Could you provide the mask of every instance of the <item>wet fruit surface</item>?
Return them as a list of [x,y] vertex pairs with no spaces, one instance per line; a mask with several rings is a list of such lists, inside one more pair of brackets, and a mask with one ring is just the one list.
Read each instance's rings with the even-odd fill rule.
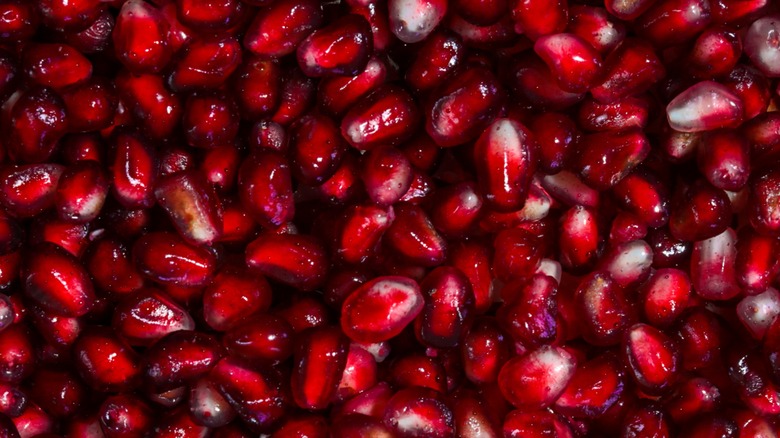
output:
[[481,437],[689,437],[778,438],[780,427],[780,2],[762,0],[0,0],[0,437],[214,437]]

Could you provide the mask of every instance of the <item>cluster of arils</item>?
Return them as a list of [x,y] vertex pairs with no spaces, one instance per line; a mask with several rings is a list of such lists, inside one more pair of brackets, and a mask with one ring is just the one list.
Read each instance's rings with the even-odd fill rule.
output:
[[270,0],[0,0],[0,437],[329,437],[686,437],[777,438],[780,422],[780,137],[780,4],[773,0]]

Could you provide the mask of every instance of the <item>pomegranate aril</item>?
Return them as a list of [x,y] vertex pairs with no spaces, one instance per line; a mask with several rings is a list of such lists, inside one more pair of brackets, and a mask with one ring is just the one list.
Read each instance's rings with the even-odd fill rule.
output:
[[591,93],[596,100],[606,103],[614,102],[645,91],[658,82],[666,75],[666,70],[652,46],[643,40],[630,38],[625,40],[605,58],[602,83],[591,89]]
[[373,47],[373,39],[370,25],[366,19],[356,14],[348,14],[313,32],[297,46],[297,56],[298,64],[304,74],[310,77],[317,77],[333,75],[350,76],[358,75],[366,66]]
[[436,230],[427,214],[420,207],[407,203],[399,203],[394,207],[395,219],[386,232],[384,238],[387,245],[404,260],[422,266],[436,266],[442,263],[446,257],[446,241]]
[[444,189],[438,192],[430,214],[432,223],[437,230],[450,237],[460,236],[468,233],[481,214],[483,205],[483,197],[476,189],[476,185],[472,182],[464,182]]
[[311,290],[321,285],[330,266],[327,257],[327,252],[315,237],[305,235],[264,233],[246,247],[246,262],[248,266],[276,281],[304,290]]
[[40,14],[34,3],[15,0],[7,0],[0,3],[0,13],[5,18],[0,26],[0,41],[6,42],[23,41],[28,39],[34,35],[40,24]]
[[646,158],[650,151],[649,141],[639,128],[631,128],[624,131],[614,132],[610,131],[585,135],[579,145],[580,151],[578,163],[578,169],[585,183],[599,190],[605,190],[616,185],[642,161]]
[[104,10],[83,30],[76,32],[64,32],[64,41],[83,53],[86,54],[100,53],[107,49],[111,44],[112,32],[115,26],[116,19],[110,10]]
[[476,138],[500,111],[503,99],[502,87],[496,77],[483,66],[472,66],[466,68],[453,76],[432,93],[430,104],[425,107],[426,131],[439,146],[446,147],[454,146],[465,143]]
[[505,437],[523,436],[524,437],[540,437],[553,436],[563,438],[570,438],[575,436],[565,420],[561,418],[556,414],[546,410],[534,410],[518,409],[510,412],[506,417],[503,424],[503,432]]
[[12,427],[18,432],[17,437],[23,438],[41,436],[45,437],[49,436],[48,434],[53,433],[55,426],[55,420],[36,404],[32,403],[28,403],[26,409],[18,416],[14,418]]
[[240,44],[235,38],[229,36],[221,38],[213,37],[205,37],[201,39],[195,39],[182,49],[183,53],[179,59],[173,64],[171,73],[168,77],[168,84],[173,91],[179,92],[200,89],[210,89],[219,88],[237,68],[241,61],[242,50]]
[[140,372],[137,353],[110,329],[102,327],[85,331],[78,339],[73,348],[73,356],[75,360],[75,367],[84,381],[94,390],[104,392],[123,391],[133,387]]
[[341,317],[341,327],[345,334],[355,341],[362,342],[378,342],[387,340],[397,335],[424,309],[424,298],[417,283],[408,277],[389,277],[378,277],[360,286],[347,297],[342,306]]
[[633,316],[629,305],[622,291],[617,284],[606,272],[596,271],[583,278],[576,290],[573,303],[576,307],[576,311],[580,313],[580,329],[585,340],[592,344],[605,346],[618,344],[621,340],[625,331],[630,326]]
[[600,55],[594,48],[574,34],[561,33],[559,34],[547,35],[537,39],[534,45],[534,50],[545,62],[555,76],[560,87],[567,92],[582,93],[591,87],[600,73],[602,62]]
[[250,361],[263,361],[272,362],[285,360],[293,354],[293,328],[282,318],[266,314],[258,314],[228,330],[224,335],[223,342],[226,348],[230,353]]
[[154,6],[143,0],[132,0],[124,3],[117,17],[113,33],[113,43],[116,56],[124,66],[134,73],[155,73],[161,71],[167,64],[171,57],[172,51],[167,41],[169,26],[161,12]]
[[211,375],[220,392],[236,411],[245,424],[254,430],[267,431],[281,419],[289,402],[281,390],[281,383],[272,372],[263,370],[261,371],[235,358],[229,356],[220,360],[212,371]]
[[364,262],[376,254],[383,235],[392,223],[395,217],[393,209],[369,205],[355,205],[346,211],[342,219],[335,251],[345,262],[353,264]]
[[332,76],[321,79],[318,85],[317,101],[320,108],[330,114],[341,115],[353,106],[362,98],[385,82],[390,73],[387,61],[379,57],[371,57],[362,71],[355,75],[349,76]]
[[101,426],[107,437],[117,437],[142,436],[150,431],[152,427],[153,417],[152,408],[136,396],[132,395],[116,395],[108,398],[101,405],[99,411],[99,417]]
[[581,5],[573,5],[569,9],[569,23],[567,27],[568,31],[573,34],[578,36],[602,54],[605,54],[610,52],[625,39],[626,33],[625,25],[612,17],[617,15],[609,10],[609,2],[605,2],[606,9],[601,7]]
[[229,28],[238,23],[245,7],[242,1],[236,0],[222,0],[218,2],[199,0],[182,0],[177,3],[177,15],[184,25],[200,30]]
[[262,225],[270,228],[277,227],[292,219],[295,214],[295,206],[293,200],[293,192],[291,171],[287,160],[277,152],[263,150],[256,152],[244,160],[239,170],[238,177],[239,194],[242,206]]
[[619,19],[628,21],[637,18],[654,4],[656,0],[638,0],[634,1],[614,0],[605,0],[605,6],[607,10],[611,14]]
[[201,286],[211,281],[214,274],[216,262],[214,254],[205,248],[192,246],[175,234],[167,232],[155,232],[144,235],[135,242],[133,249],[133,255],[137,269],[150,279],[163,284],[177,284],[183,286]]
[[760,294],[748,296],[742,299],[736,306],[737,317],[753,337],[758,340],[762,339],[772,324],[780,313],[780,293],[775,289],[770,287]]
[[568,0],[533,0],[531,1],[512,1],[512,17],[515,22],[517,29],[530,39],[535,41],[542,36],[556,33],[564,30],[568,21]]
[[528,347],[553,343],[559,334],[559,318],[557,304],[557,298],[558,286],[554,278],[541,274],[536,274],[524,283],[512,282],[504,286],[502,293],[505,303],[497,310],[497,318],[499,323],[514,340]]
[[745,53],[752,63],[768,77],[776,77],[780,75],[780,50],[774,40],[775,36],[780,29],[780,17],[776,15],[763,17],[753,22],[748,29],[744,37],[744,45]]
[[39,87],[34,87],[20,94],[18,100],[14,100],[8,118],[4,117],[4,124],[8,137],[5,142],[9,158],[20,163],[42,163],[51,157],[57,149],[59,140],[64,136],[68,129],[69,118],[62,98],[49,88]]
[[571,107],[583,98],[584,94],[564,91],[558,84],[555,78],[543,61],[536,56],[523,56],[511,63],[507,74],[509,85],[517,96],[533,105],[558,111]]
[[501,211],[510,211],[520,209],[525,202],[527,190],[534,172],[538,146],[530,130],[514,120],[501,118],[496,120],[487,127],[477,140],[474,146],[474,156],[478,186],[485,198],[486,204],[494,209]]
[[535,408],[543,408],[551,405],[558,398],[574,375],[576,367],[576,359],[565,350],[559,347],[543,346],[521,357],[515,357],[504,364],[498,377],[499,388],[504,397],[514,406],[528,409]]
[[130,294],[114,308],[112,325],[117,332],[132,345],[150,345],[168,334],[182,330],[191,330],[195,328],[195,322],[188,312],[163,292],[152,288],[145,288]]
[[702,81],[685,90],[675,97],[668,105],[666,109],[669,125],[675,130],[685,132],[696,132],[728,127],[735,127],[743,121],[743,105],[741,99],[724,86],[712,81]]
[[747,294],[761,293],[767,288],[780,271],[780,265],[774,256],[777,252],[778,244],[780,244],[775,237],[760,235],[750,228],[746,227],[740,230],[737,242],[737,253],[735,263],[736,279],[740,287],[744,288]]
[[647,402],[629,409],[622,421],[620,428],[620,436],[627,437],[651,436],[661,438],[674,436],[671,434],[672,426],[670,423],[669,415],[658,405]]
[[296,179],[307,184],[320,183],[331,177],[340,163],[346,148],[346,144],[342,138],[335,122],[327,116],[316,114],[310,114],[299,119],[295,124],[291,126],[289,134],[290,138],[289,147],[291,154],[291,166]]
[[402,437],[425,436],[450,436],[454,434],[454,424],[453,413],[441,394],[432,389],[413,387],[400,390],[388,400],[383,421],[386,426],[396,431],[397,435]]
[[300,407],[306,409],[324,409],[329,405],[336,393],[340,379],[345,368],[349,346],[349,340],[336,327],[317,327],[304,332],[298,342],[294,359],[295,363],[291,380],[291,389],[295,403]]
[[88,274],[79,264],[76,258],[61,248],[51,244],[40,244],[27,258],[23,268],[24,290],[25,294],[46,310],[56,314],[67,316],[80,316],[88,312],[94,303],[95,298],[93,286]]
[[150,74],[133,75],[124,71],[119,73],[115,81],[117,87],[124,99],[123,103],[133,118],[139,122],[143,131],[153,138],[160,139],[167,138],[178,128],[181,116],[182,108],[181,98],[167,88],[161,76]]
[[592,266],[599,254],[599,247],[602,239],[599,234],[597,213],[583,206],[576,205],[565,211],[560,220],[560,229],[558,234],[559,260],[563,268],[578,271]]
[[420,340],[426,345],[436,348],[451,348],[458,345],[463,332],[472,316],[474,303],[474,297],[468,278],[456,268],[443,266],[431,271],[419,285],[425,299],[423,310],[417,318],[415,324],[415,328]]
[[652,7],[638,17],[635,23],[638,34],[645,37],[658,46],[665,47],[681,43],[695,36],[705,29],[711,21],[710,4],[707,0],[661,0],[653,3]]
[[392,85],[385,85],[378,88],[358,101],[347,113],[341,121],[341,134],[351,145],[361,151],[373,149],[381,144],[387,144],[396,145],[410,138],[418,127],[419,111],[412,97],[402,88]]
[[46,87],[50,87],[58,90],[70,86],[81,83],[89,79],[92,74],[92,65],[88,59],[71,46],[63,44],[31,44],[26,47],[21,64],[26,75],[34,82]]
[[206,427],[217,428],[224,426],[231,422],[235,418],[236,413],[224,397],[219,392],[214,382],[210,379],[206,378],[202,378],[192,385],[189,398],[189,412],[193,422]]
[[405,43],[415,43],[424,40],[433,31],[443,18],[447,12],[448,8],[448,2],[441,0],[413,0],[409,1],[397,0],[388,0],[388,11],[389,23],[391,30],[396,37]]
[[775,201],[776,195],[780,189],[780,172],[773,170],[767,170],[755,176],[750,183],[750,211],[748,212],[751,226],[758,232],[762,234],[773,235],[780,233],[780,220],[778,220],[778,209],[780,208]]
[[664,393],[675,382],[680,366],[680,353],[673,340],[657,329],[647,324],[637,324],[628,329],[623,346],[624,353],[626,354],[628,367],[631,375],[643,391],[654,394]]
[[231,99],[225,97],[219,94],[199,93],[192,93],[185,103],[182,119],[182,127],[185,132],[185,136],[189,145],[198,148],[210,149],[225,144],[232,143],[238,132],[238,126],[239,118],[238,111]]
[[101,4],[100,0],[82,0],[78,1],[58,0],[39,0],[37,4],[42,20],[47,25],[59,29],[79,29],[84,27],[101,12]]
[[0,332],[0,381],[10,384],[18,384],[33,373],[37,364],[36,349],[32,336],[32,331],[24,324],[14,324]]
[[321,4],[314,0],[276,0],[273,4],[259,12],[255,17],[246,32],[243,41],[243,46],[253,53],[268,57],[280,57],[294,52],[298,45],[314,30],[321,26],[324,18]]
[[144,357],[142,362],[143,378],[156,389],[173,389],[189,383],[207,374],[220,358],[221,354],[216,338],[212,336],[192,331],[182,330],[171,333],[160,339],[152,346],[144,352]]
[[690,268],[692,284],[695,291],[700,297],[711,300],[726,300],[737,296],[740,292],[736,279],[735,265],[736,255],[736,234],[733,229],[728,228],[721,233],[708,239],[699,241],[694,244]]
[[193,244],[210,244],[219,239],[223,228],[222,217],[222,203],[212,187],[202,175],[194,171],[185,171],[160,178],[156,183],[154,192],[158,205],[165,209],[178,232],[184,239]]
[[68,127],[70,132],[85,132],[108,128],[113,121],[118,103],[114,90],[107,84],[101,81],[93,81],[67,89],[61,93],[68,116]]
[[538,145],[540,170],[548,174],[555,174],[567,167],[572,157],[574,148],[580,139],[580,132],[573,120],[564,114],[551,112],[546,112],[532,119],[529,125]]

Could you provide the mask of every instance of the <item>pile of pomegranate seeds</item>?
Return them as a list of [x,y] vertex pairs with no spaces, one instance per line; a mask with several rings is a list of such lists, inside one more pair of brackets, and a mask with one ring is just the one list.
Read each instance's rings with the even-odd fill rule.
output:
[[780,426],[780,3],[774,0],[146,0],[0,0],[0,437],[356,438],[361,437],[597,437],[778,438]]

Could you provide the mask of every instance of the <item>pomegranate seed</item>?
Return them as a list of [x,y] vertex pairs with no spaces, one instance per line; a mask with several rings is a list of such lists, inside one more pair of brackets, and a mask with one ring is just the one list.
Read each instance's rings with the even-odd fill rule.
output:
[[142,374],[145,380],[158,389],[170,389],[179,387],[206,375],[221,357],[215,337],[186,330],[180,330],[163,337],[146,350],[142,364]]
[[567,92],[578,93],[586,91],[592,84],[600,72],[602,62],[598,53],[589,44],[573,34],[559,33],[561,34],[546,35],[537,39],[534,45],[534,51],[542,58],[556,78],[560,87]]
[[759,340],[763,338],[769,328],[780,313],[780,293],[773,288],[769,288],[761,294],[744,297],[736,306],[737,315],[742,323],[748,330],[753,337]]
[[558,333],[558,311],[556,303],[557,285],[555,279],[543,274],[536,274],[526,283],[521,286],[514,282],[506,285],[502,291],[506,300],[504,305],[500,307],[497,313],[498,320],[502,327],[517,341],[527,346],[535,346],[554,342]]
[[27,295],[46,310],[56,314],[67,316],[80,316],[88,312],[94,303],[95,298],[93,286],[87,272],[79,264],[77,259],[61,248],[51,244],[42,244],[37,246],[27,259],[23,269],[24,290]]
[[675,130],[685,132],[696,132],[726,127],[732,127],[737,125],[742,121],[743,113],[743,106],[741,100],[723,85],[710,81],[702,81],[682,92],[669,103],[666,110],[669,124]]
[[200,286],[208,283],[212,279],[215,268],[215,257],[213,253],[203,248],[191,246],[174,234],[165,232],[148,233],[137,240],[133,248],[133,255],[137,269],[144,275],[153,280],[163,284],[177,284],[183,286]]
[[663,393],[674,383],[680,362],[680,356],[679,351],[673,341],[662,332],[655,328],[646,324],[638,324],[628,329],[624,342],[623,349],[627,357],[630,373],[642,390],[651,393]]
[[22,93],[12,105],[6,127],[9,137],[6,141],[9,157],[18,162],[25,162],[38,163],[46,161],[57,149],[58,143],[67,131],[69,120],[63,100],[49,88],[36,87]]
[[615,345],[620,342],[623,334],[631,324],[632,314],[624,294],[617,284],[607,273],[597,271],[583,278],[578,287],[575,294],[575,304],[578,312],[582,312],[580,316],[581,324],[580,329],[585,340],[594,345]]
[[306,235],[280,234],[265,233],[249,244],[246,249],[246,262],[249,267],[279,282],[304,290],[311,290],[321,285],[329,267],[325,250],[315,238]]
[[776,16],[771,16],[767,17],[763,17],[753,22],[748,29],[744,37],[744,43],[745,53],[755,66],[766,75],[770,77],[774,77],[780,74],[780,63],[778,60],[779,51],[777,46],[772,43],[772,35],[776,34],[780,25],[780,17]]
[[228,424],[236,417],[236,413],[225,398],[220,394],[214,382],[206,378],[201,378],[192,387],[189,399],[189,410],[192,421],[200,425],[212,428],[219,428]]
[[504,436],[522,436],[533,437],[554,436],[562,438],[570,438],[574,436],[572,431],[565,421],[552,412],[542,410],[534,411],[516,410],[510,412],[506,417],[503,424],[503,430]]
[[366,67],[373,45],[371,26],[362,16],[355,14],[349,14],[322,28],[315,30],[297,46],[297,57],[298,63],[303,73],[310,77],[317,77],[331,75],[353,76],[358,74]]
[[313,103],[316,85],[312,79],[305,76],[296,69],[285,71],[281,91],[281,98],[279,106],[272,117],[272,121],[284,125],[288,125],[305,113]]
[[246,424],[254,429],[267,430],[281,419],[288,401],[280,389],[280,382],[272,372],[260,372],[237,359],[229,356],[220,360],[212,371],[211,375],[220,392],[227,400],[240,417]]
[[82,334],[74,345],[75,367],[86,384],[95,390],[105,392],[126,390],[133,386],[135,380],[139,375],[139,369],[137,353],[110,329],[102,328],[95,328]]
[[186,409],[182,407],[173,411],[170,415],[161,420],[158,420],[153,429],[155,436],[162,438],[174,438],[178,436],[191,436],[197,438],[204,438],[209,434],[209,429],[196,423],[192,417]]
[[305,332],[298,342],[294,359],[295,363],[291,383],[292,394],[296,404],[305,409],[322,409],[328,406],[335,395],[338,388],[339,382],[346,365],[349,341],[337,328],[329,327],[318,327]]
[[222,38],[213,38],[195,39],[182,49],[183,53],[173,67],[168,79],[168,83],[171,89],[178,92],[204,88],[209,89],[218,88],[236,70],[241,60],[241,49],[240,44],[234,37],[226,37]]
[[103,430],[107,436],[125,436],[142,435],[148,432],[151,428],[153,418],[151,408],[143,401],[137,397],[132,395],[116,395],[108,398],[101,405],[99,411],[99,420]]
[[562,393],[574,374],[576,366],[576,359],[565,350],[559,347],[543,346],[523,356],[511,359],[504,364],[498,377],[499,387],[504,397],[516,407],[531,408],[543,408],[552,404]]
[[33,374],[37,359],[31,331],[24,324],[14,324],[0,332],[0,346],[2,346],[0,357],[0,381],[10,384],[18,384],[23,380]]
[[629,38],[619,44],[615,50],[608,55],[604,63],[602,83],[591,89],[591,93],[596,100],[605,103],[611,103],[643,92],[662,79],[666,75],[666,70],[652,46],[645,41]]
[[55,89],[60,89],[84,82],[90,78],[92,73],[92,66],[89,60],[74,48],[64,44],[35,44],[27,47],[22,60],[22,66],[25,73],[32,81],[46,87],[51,87]]
[[538,239],[529,232],[520,228],[504,230],[496,235],[493,246],[495,250],[493,262],[493,272],[500,279],[507,281],[516,278],[528,278],[535,272],[541,260],[541,252],[538,243]]
[[637,32],[659,46],[668,46],[685,41],[701,32],[711,21],[710,5],[708,1],[696,0],[662,0],[657,2],[653,2],[651,7],[636,19]]
[[347,146],[341,137],[335,122],[326,116],[315,114],[301,117],[291,128],[289,148],[291,152],[291,166],[295,176],[300,181],[311,184],[320,183],[331,177],[340,163]]
[[669,227],[673,236],[679,240],[694,241],[699,241],[711,238],[721,233],[728,227],[731,217],[731,204],[725,192],[702,181],[696,181],[679,195],[679,199],[674,202],[671,209],[669,221]]
[[780,188],[780,173],[771,170],[763,172],[755,177],[750,183],[751,195],[750,201],[751,209],[749,213],[750,223],[758,233],[776,235],[780,229],[780,222],[777,221],[777,207],[773,201],[775,194]]
[[746,227],[740,230],[737,242],[737,252],[735,264],[736,279],[740,287],[744,288],[747,294],[760,293],[766,290],[772,280],[780,271],[780,266],[774,256],[778,243],[776,238],[761,235]]
[[640,292],[643,296],[643,309],[645,317],[652,325],[660,327],[668,326],[674,322],[687,308],[691,299],[691,282],[686,272],[672,268],[658,269],[652,273],[650,279],[641,286]]
[[509,211],[521,208],[526,200],[526,195],[531,178],[535,169],[535,164],[538,147],[530,131],[524,125],[509,119],[498,119],[485,129],[474,145],[474,156],[477,167],[477,181],[488,205],[500,211]]
[[323,22],[322,4],[314,0],[278,0],[268,7],[262,10],[256,15],[245,34],[243,44],[252,53],[268,57],[280,57],[294,52],[300,43],[314,30],[320,27]]
[[571,107],[583,98],[585,94],[567,92],[562,89],[555,78],[542,60],[535,56],[527,56],[517,59],[510,67],[509,77],[510,84],[515,94],[534,105],[555,110],[561,110]]
[[240,19],[240,15],[243,9],[243,3],[237,0],[224,0],[217,2],[213,2],[198,0],[184,0],[177,3],[177,17],[186,25],[196,29],[215,28],[228,28],[234,25]]
[[238,176],[239,194],[242,206],[260,224],[269,227],[277,227],[293,218],[295,211],[292,197],[293,193],[291,173],[288,162],[278,153],[270,151],[258,151],[243,162],[239,170]]
[[116,80],[118,89],[126,101],[127,109],[141,124],[144,132],[155,138],[166,138],[171,135],[178,126],[181,116],[182,104],[179,96],[167,89],[161,76],[149,74],[133,75],[126,73],[120,73]]
[[426,125],[426,131],[438,146],[446,147],[458,145],[474,139],[479,135],[498,113],[502,100],[502,90],[497,80],[489,70],[479,66],[474,66],[465,69],[455,75],[434,92],[431,100],[432,104],[425,108]]
[[416,320],[415,325],[416,332],[424,344],[437,348],[449,348],[457,346],[463,331],[473,312],[474,298],[468,278],[456,268],[443,266],[431,271],[419,285],[425,299],[425,303],[422,311]]
[[609,13],[622,20],[633,20],[641,15],[653,5],[654,1],[652,0],[623,1],[619,0],[609,0],[605,2],[605,6]]
[[341,115],[369,93],[385,82],[389,73],[387,62],[380,58],[371,57],[362,71],[355,75],[349,76],[331,76],[321,79],[318,87],[317,100],[319,105],[324,111],[336,115]]
[[179,234],[191,244],[210,244],[219,239],[223,228],[221,202],[214,191],[201,175],[193,171],[186,171],[160,178],[156,183],[154,193],[158,203],[169,215]]
[[223,341],[228,351],[247,360],[272,361],[283,361],[293,354],[293,328],[282,318],[266,314],[258,314],[226,331]]
[[172,52],[167,40],[169,28],[168,24],[160,11],[150,4],[143,0],[132,0],[124,3],[117,17],[115,26],[112,33],[114,49],[117,57],[127,69],[135,73],[155,73],[161,71],[169,62]]
[[442,31],[433,34],[425,40],[416,55],[415,59],[406,71],[405,80],[412,88],[419,90],[430,90],[442,84],[464,61],[466,48],[458,36],[450,32]]
[[392,223],[395,217],[392,208],[384,208],[368,205],[370,206],[355,206],[349,209],[344,215],[336,252],[342,259],[348,263],[356,264],[365,261],[375,254],[380,240]]
[[194,147],[210,149],[223,144],[229,144],[235,139],[238,129],[238,112],[233,102],[220,95],[193,93],[185,102],[182,124],[188,144]]
[[404,90],[395,86],[388,85],[380,87],[358,101],[347,113],[341,121],[341,135],[354,147],[361,151],[373,149],[380,144],[389,144],[396,145],[410,138],[418,126],[418,110],[411,96]]
[[598,254],[600,240],[597,215],[591,210],[582,206],[574,206],[567,210],[562,216],[560,220],[559,244],[561,265],[567,269],[578,270],[592,266]]
[[37,4],[44,23],[55,28],[60,28],[75,29],[82,28],[97,16],[101,11],[100,0],[82,0],[78,1],[56,0],[39,0]]
[[182,330],[192,330],[196,324],[188,312],[161,291],[150,288],[144,288],[129,295],[115,308],[112,325],[117,332],[132,345],[149,345],[168,334]]
[[417,283],[407,277],[379,277],[360,286],[347,297],[342,306],[341,327],[345,334],[355,341],[362,342],[379,342],[392,338],[398,334],[423,311],[424,303],[424,298]]
[[562,32],[568,23],[568,13],[569,9],[567,0],[534,0],[530,1],[512,1],[512,17],[516,24],[516,28],[529,38],[534,41],[542,36]]
[[0,26],[0,39],[3,41],[23,41],[28,39],[34,35],[40,23],[40,14],[34,3],[16,1],[16,0],[3,1],[0,5],[0,11],[5,18]]
[[13,422],[10,430],[17,432],[17,437],[28,437],[41,436],[45,437],[54,430],[55,424],[54,419],[38,406],[29,402],[26,408],[18,417],[13,418]]
[[409,2],[405,2],[401,0],[388,0],[389,19],[389,23],[391,30],[396,37],[405,43],[415,43],[424,40],[434,29],[441,21],[447,12],[448,8],[448,2],[441,0],[413,0]]
[[436,266],[442,263],[446,257],[446,243],[444,239],[435,229],[430,219],[420,207],[407,203],[400,203],[395,205],[395,219],[385,234],[385,242],[401,257],[408,262],[424,266]]
[[629,409],[622,422],[620,435],[625,437],[638,436],[671,437],[669,416],[663,409],[656,405],[648,402],[633,408]]
[[639,129],[632,128],[621,132],[614,132],[610,131],[591,134],[584,136],[580,145],[581,150],[578,167],[585,183],[599,190],[604,190],[614,186],[621,180],[648,155],[650,148],[648,140]]
[[104,10],[83,30],[76,32],[65,32],[64,37],[65,42],[77,49],[82,53],[87,54],[97,53],[105,51],[110,45],[114,27],[115,27],[116,19],[110,10]]
[[736,280],[735,264],[736,254],[736,233],[731,229],[727,229],[721,233],[708,239],[699,241],[694,244],[690,265],[692,285],[699,296],[710,300],[726,300],[734,297],[739,294],[740,290]]
[[383,421],[386,426],[396,431],[399,436],[419,436],[423,435],[440,436],[449,436],[454,434],[454,421],[452,411],[438,392],[425,388],[412,387],[400,390],[388,400]]

